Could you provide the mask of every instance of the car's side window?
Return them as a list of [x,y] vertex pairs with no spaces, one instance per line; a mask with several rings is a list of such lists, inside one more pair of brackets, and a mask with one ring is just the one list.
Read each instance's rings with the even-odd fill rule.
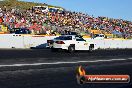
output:
[[82,38],[76,37],[76,41],[86,41]]

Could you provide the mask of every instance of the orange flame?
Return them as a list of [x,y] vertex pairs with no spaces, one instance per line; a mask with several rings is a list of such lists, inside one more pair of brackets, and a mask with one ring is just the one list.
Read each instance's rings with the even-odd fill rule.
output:
[[86,73],[84,69],[83,70],[82,66],[79,66],[78,71],[80,76],[84,76]]

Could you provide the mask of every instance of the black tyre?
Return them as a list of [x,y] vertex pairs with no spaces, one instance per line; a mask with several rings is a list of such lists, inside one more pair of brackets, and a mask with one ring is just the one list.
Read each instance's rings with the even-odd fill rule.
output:
[[89,52],[92,52],[94,49],[90,44],[89,48]]
[[71,53],[75,52],[75,46],[69,46],[68,48],[68,52]]

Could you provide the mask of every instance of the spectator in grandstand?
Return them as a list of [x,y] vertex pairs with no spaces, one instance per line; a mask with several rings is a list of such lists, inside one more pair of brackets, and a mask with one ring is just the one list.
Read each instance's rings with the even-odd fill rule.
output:
[[1,16],[0,18],[0,24],[4,23],[3,22],[3,18]]
[[[0,11],[0,24],[2,24],[6,25],[9,29],[14,28],[20,28],[24,27],[28,28],[33,31],[32,32],[33,34],[46,33],[50,34],[54,33],[58,33],[62,34],[67,31],[74,31],[83,34],[91,34],[90,31],[91,30],[95,29],[98,30],[108,33],[114,33],[115,35],[119,34],[117,35],[127,36],[131,36],[132,32],[132,22],[123,20],[121,19],[116,19],[105,17],[99,17],[95,18],[95,17],[84,14],[80,12],[76,13],[78,12],[63,11],[63,13],[55,12],[54,11],[41,14],[36,14],[29,9],[24,12],[16,9],[12,9],[11,11],[7,11],[7,10],[2,11],[2,8]],[[128,35],[129,34],[131,35]]]

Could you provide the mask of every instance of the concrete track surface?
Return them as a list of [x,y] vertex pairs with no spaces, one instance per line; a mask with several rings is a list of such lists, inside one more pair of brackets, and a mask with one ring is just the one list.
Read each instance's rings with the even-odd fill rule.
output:
[[66,53],[63,51],[53,53],[48,49],[25,49],[27,50],[21,49],[1,49],[0,52],[0,88],[132,88],[132,82],[124,84],[111,84],[113,83],[105,84],[89,84],[81,85],[77,84],[76,77],[76,68],[81,65],[85,68],[87,74],[102,74],[100,75],[107,74],[125,74],[130,75],[130,76],[132,80],[132,51],[131,49],[121,50],[97,50],[91,53],[90,53],[86,51],[85,52],[79,51],[72,54],[68,53]]

